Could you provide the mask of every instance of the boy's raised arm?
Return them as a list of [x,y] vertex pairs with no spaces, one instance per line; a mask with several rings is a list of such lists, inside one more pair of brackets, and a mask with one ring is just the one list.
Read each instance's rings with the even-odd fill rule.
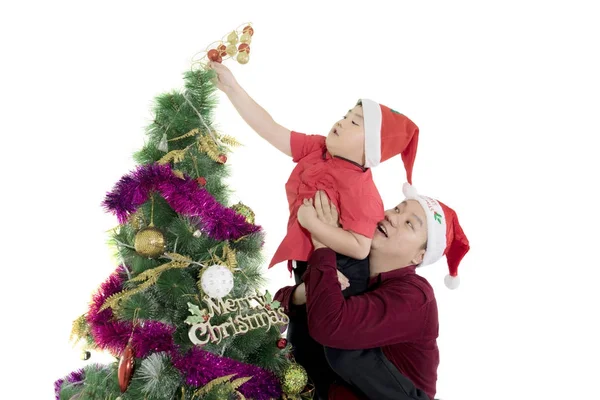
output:
[[239,84],[229,69],[220,63],[212,62],[208,65],[217,73],[217,87],[226,94],[240,115],[249,126],[263,138],[276,148],[288,156],[292,156],[290,143],[291,131],[275,122],[269,113],[254,101]]

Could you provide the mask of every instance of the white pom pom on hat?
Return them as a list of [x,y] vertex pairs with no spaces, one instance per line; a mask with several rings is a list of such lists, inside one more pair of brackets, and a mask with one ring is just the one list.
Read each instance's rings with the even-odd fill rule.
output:
[[456,289],[460,283],[460,279],[458,275],[458,267],[460,262],[470,248],[469,242],[460,225],[455,211],[438,200],[425,196],[419,194],[415,187],[407,183],[403,184],[403,192],[406,198],[418,201],[423,208],[427,217],[428,238],[427,249],[421,265],[428,265],[436,262],[445,255],[448,263],[449,272],[444,281],[446,286],[450,289]]
[[459,287],[460,283],[460,278],[457,274],[457,276],[452,276],[449,274],[445,276],[444,282],[447,288],[453,290]]

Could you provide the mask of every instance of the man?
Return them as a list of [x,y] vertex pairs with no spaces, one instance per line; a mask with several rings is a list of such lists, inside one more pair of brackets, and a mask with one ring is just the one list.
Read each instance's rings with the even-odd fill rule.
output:
[[[372,243],[369,258],[371,275],[369,290],[365,293],[345,299],[340,290],[340,281],[337,274],[335,253],[313,238],[314,249],[302,284],[281,289],[276,296],[291,313],[305,302],[310,336],[325,347],[327,359],[334,372],[353,388],[354,398],[387,399],[433,399],[435,395],[439,354],[436,341],[438,334],[438,322],[437,307],[433,290],[427,281],[415,273],[416,266],[432,264],[446,254],[450,273],[446,278],[446,285],[453,289],[458,286],[457,266],[469,249],[469,243],[460,226],[455,212],[441,202],[418,194],[412,186],[405,184],[404,190],[407,199],[391,210],[386,211],[384,220],[379,224]],[[337,224],[337,212],[321,191],[315,198],[314,206],[308,199],[298,212],[298,219],[303,226],[308,226],[318,219],[332,225]],[[341,398],[342,387],[333,384],[329,391],[329,398],[349,399],[347,392]]]

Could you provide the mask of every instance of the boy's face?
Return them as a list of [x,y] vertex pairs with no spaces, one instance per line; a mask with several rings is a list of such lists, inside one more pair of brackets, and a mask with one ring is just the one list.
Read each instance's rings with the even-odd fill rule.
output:
[[326,139],[326,145],[329,152],[334,156],[339,156],[353,161],[361,165],[365,164],[365,151],[364,147],[365,137],[363,110],[361,105],[357,105],[346,113],[344,117],[334,124]]

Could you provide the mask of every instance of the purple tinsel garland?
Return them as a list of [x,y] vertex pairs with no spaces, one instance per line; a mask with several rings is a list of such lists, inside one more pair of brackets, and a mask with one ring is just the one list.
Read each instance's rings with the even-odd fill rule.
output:
[[124,349],[133,330],[132,344],[136,357],[143,358],[152,352],[170,351],[174,349],[172,335],[175,331],[174,327],[155,321],[147,321],[133,328],[132,321],[122,321],[114,320],[112,309],[108,308],[103,311],[99,311],[108,297],[122,290],[122,284],[125,279],[123,267],[120,266],[100,287],[98,291],[94,296],[87,315],[87,320],[90,326],[91,333],[95,342],[100,348],[109,350],[112,354],[119,355]]
[[235,373],[236,375],[233,379],[248,377],[253,377],[238,389],[245,397],[257,400],[267,400],[281,397],[281,390],[278,378],[271,372],[256,366],[242,363],[232,359],[221,357],[197,347],[193,347],[186,355],[182,357],[177,354],[173,354],[174,365],[183,373],[186,384],[193,386],[200,387],[205,385],[212,380],[217,378]]
[[245,217],[226,207],[217,202],[207,190],[200,187],[195,180],[187,176],[183,179],[174,175],[169,165],[150,164],[141,166],[132,173],[122,177],[105,199],[103,205],[107,210],[116,214],[121,225],[126,222],[130,214],[134,213],[141,205],[147,201],[153,191],[157,191],[178,214],[192,217],[197,216],[201,218],[203,231],[210,237],[216,240],[235,240],[252,233],[258,232],[261,228],[246,221]]
[[64,382],[71,383],[78,383],[84,380],[84,369],[80,369],[72,372],[70,374],[63,378],[57,380],[54,384],[56,400],[60,400],[60,394],[61,388]]
[[[136,357],[143,358],[153,352],[170,352],[175,367],[179,369],[188,385],[199,387],[204,385],[214,379],[227,375],[236,374],[235,379],[245,377],[253,377],[238,389],[244,396],[258,400],[265,400],[281,397],[281,392],[279,380],[273,373],[257,366],[243,363],[232,359],[221,357],[195,346],[184,355],[180,355],[172,337],[176,328],[156,321],[146,321],[142,324],[135,327],[132,338],[132,344]],[[111,308],[99,311],[107,298],[121,290],[126,277],[123,266],[119,266],[100,287],[98,291],[94,296],[86,317],[94,340],[100,348],[109,350],[113,354],[117,355],[122,353],[131,334],[132,322],[114,320]],[[60,388],[64,381],[75,382],[83,380],[83,369],[72,373],[66,378],[60,379],[55,382],[55,391],[58,399]]]

